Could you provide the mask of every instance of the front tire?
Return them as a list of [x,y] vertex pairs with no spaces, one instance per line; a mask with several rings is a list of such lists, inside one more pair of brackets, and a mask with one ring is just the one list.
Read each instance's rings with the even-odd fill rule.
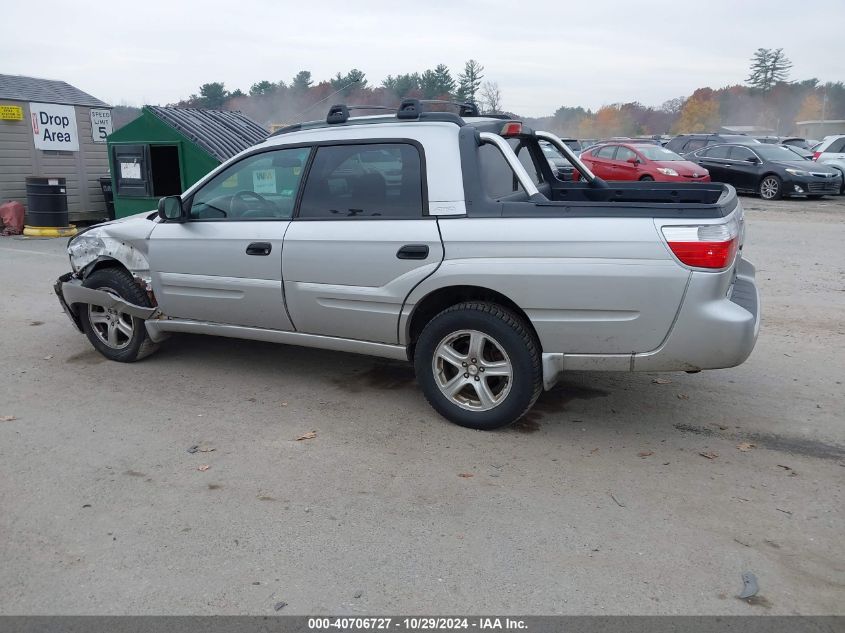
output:
[[496,304],[481,302],[467,302],[450,307],[433,318],[425,327],[416,344],[414,362],[418,383],[431,406],[444,417],[458,425],[479,430],[490,430],[511,424],[524,415],[536,401],[542,389],[542,375],[539,344],[529,326],[518,315]]
[[[108,359],[120,362],[132,362],[142,359],[155,351],[158,346],[149,339],[143,320],[120,311],[87,304],[79,304],[78,309],[83,330],[95,349]],[[152,307],[149,297],[126,270],[121,268],[105,268],[93,272],[82,282],[85,287],[108,292],[136,305]]]
[[648,175],[643,175],[639,180],[642,182],[650,182],[654,181],[654,178],[652,176]]
[[780,178],[772,173],[762,178],[758,186],[758,193],[763,200],[776,200],[782,198],[782,182]]

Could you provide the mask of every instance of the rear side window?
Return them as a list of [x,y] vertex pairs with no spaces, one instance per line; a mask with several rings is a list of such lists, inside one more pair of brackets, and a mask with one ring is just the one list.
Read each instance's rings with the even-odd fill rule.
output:
[[492,199],[498,199],[519,192],[524,192],[513,171],[498,148],[492,144],[486,143],[479,147],[478,151],[480,172],[484,192]]
[[601,147],[597,152],[594,152],[594,155],[600,158],[608,159],[612,159],[617,146],[611,146],[613,145]]
[[535,185],[539,185],[543,181],[541,172],[534,162],[530,151],[527,145],[521,145],[518,139],[512,139],[509,143],[523,166]]
[[824,150],[824,153],[842,153],[845,149],[845,137],[839,139],[835,139],[828,148]]
[[380,144],[328,146],[318,148],[307,178],[299,212],[299,218],[343,219],[356,218],[420,218],[423,214],[421,155],[413,144]]
[[750,149],[743,147],[737,146],[733,146],[731,149],[730,159],[742,161],[755,157],[755,155]]
[[707,157],[712,158],[727,159],[729,155],[730,151],[730,146],[716,146],[707,149],[700,154]]
[[638,158],[636,153],[630,149],[625,147],[620,146],[617,151],[616,158],[617,161],[626,161],[632,158]]
[[709,143],[704,139],[692,139],[688,141],[683,150],[684,153],[692,152],[704,147]]

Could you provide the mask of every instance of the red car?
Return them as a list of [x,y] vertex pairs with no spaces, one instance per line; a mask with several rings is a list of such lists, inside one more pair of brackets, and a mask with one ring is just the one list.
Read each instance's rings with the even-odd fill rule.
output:
[[686,160],[674,152],[653,144],[641,143],[607,143],[595,147],[581,154],[580,159],[598,176],[606,180],[615,181],[705,182],[710,182],[709,172],[698,164]]

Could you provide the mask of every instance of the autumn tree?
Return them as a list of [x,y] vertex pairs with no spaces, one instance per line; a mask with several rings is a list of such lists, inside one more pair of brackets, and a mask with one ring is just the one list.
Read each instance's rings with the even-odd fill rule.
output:
[[718,129],[721,123],[719,101],[712,96],[712,90],[699,90],[685,102],[681,110],[680,115],[674,126],[674,132],[679,133],[713,132]]
[[810,93],[803,100],[795,119],[802,121],[813,120],[817,120],[821,118],[823,108],[822,99],[814,93]]

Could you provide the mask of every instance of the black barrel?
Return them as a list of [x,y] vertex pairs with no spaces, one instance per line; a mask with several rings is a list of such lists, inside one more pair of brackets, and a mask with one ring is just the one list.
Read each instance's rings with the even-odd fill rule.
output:
[[115,220],[115,210],[112,185],[111,176],[99,177],[99,181],[104,198],[108,217],[109,220]]
[[34,227],[65,227],[69,226],[66,178],[59,178],[26,177],[26,186],[27,207],[25,224]]

